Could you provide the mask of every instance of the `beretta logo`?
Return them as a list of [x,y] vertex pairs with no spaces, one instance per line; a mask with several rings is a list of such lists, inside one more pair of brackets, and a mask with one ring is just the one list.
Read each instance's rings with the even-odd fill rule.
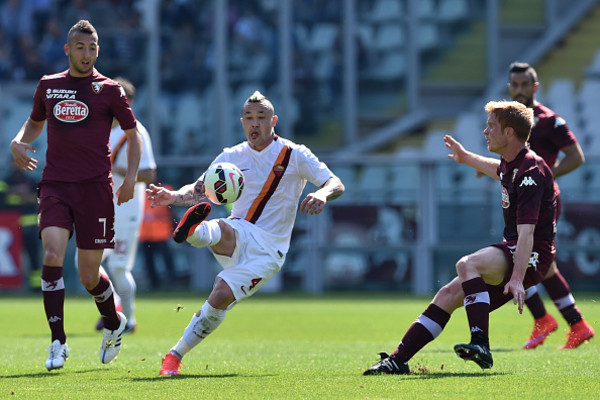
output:
[[89,110],[87,105],[85,103],[75,100],[63,100],[55,105],[53,109],[53,113],[55,117],[59,120],[63,122],[72,123],[81,121],[85,119],[88,115]]

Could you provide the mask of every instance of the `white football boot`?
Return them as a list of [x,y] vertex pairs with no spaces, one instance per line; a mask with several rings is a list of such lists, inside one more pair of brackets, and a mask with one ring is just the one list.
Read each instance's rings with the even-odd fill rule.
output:
[[106,364],[109,363],[115,359],[121,350],[121,340],[123,332],[126,327],[127,319],[122,312],[117,312],[120,318],[120,326],[115,330],[103,329],[103,336],[99,352],[99,357],[101,362]]
[[53,341],[51,345],[46,349],[49,353],[48,358],[45,363],[45,367],[49,370],[58,369],[62,368],[69,356],[69,350],[67,344],[61,344],[58,339]]

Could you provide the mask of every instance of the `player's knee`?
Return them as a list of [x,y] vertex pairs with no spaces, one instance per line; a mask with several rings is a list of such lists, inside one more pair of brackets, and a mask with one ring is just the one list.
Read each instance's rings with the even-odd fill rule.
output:
[[456,264],[456,270],[459,277],[464,277],[468,272],[472,270],[473,267],[468,257],[464,255]]
[[92,271],[88,271],[82,268],[79,268],[79,274],[80,280],[82,284],[86,289],[91,290],[93,289],[98,285],[99,281],[99,276],[96,274],[92,273]]
[[52,248],[48,248],[44,250],[43,257],[43,264],[45,265],[56,266],[62,266],[62,264],[64,257],[65,256],[61,255],[53,249]]
[[232,290],[224,280],[217,278],[217,281],[208,299],[209,304],[213,307],[219,309],[225,310],[235,301],[235,297]]

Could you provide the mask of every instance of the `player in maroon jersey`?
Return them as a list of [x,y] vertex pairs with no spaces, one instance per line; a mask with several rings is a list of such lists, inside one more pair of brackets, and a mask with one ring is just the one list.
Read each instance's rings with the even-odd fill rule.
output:
[[525,289],[541,281],[552,269],[555,252],[554,242],[555,232],[556,197],[552,173],[544,161],[527,147],[527,142],[533,122],[533,111],[519,102],[488,102],[485,108],[488,114],[488,122],[484,134],[490,151],[500,155],[501,159],[486,157],[465,150],[463,146],[449,135],[444,138],[446,145],[453,153],[448,156],[459,163],[463,163],[501,182],[502,205],[505,224],[503,242],[491,245],[461,258],[456,265],[457,277],[439,290],[430,304],[410,327],[395,351],[390,355],[381,352],[382,360],[365,371],[364,375],[385,374],[406,374],[410,372],[408,362],[417,352],[441,333],[454,310],[464,305],[470,327],[471,339],[469,343],[455,345],[454,350],[462,359],[474,361],[483,369],[492,367],[493,363],[488,334],[490,312],[505,304],[512,298],[519,311],[523,309]]
[[39,207],[38,220],[43,249],[42,290],[45,310],[52,336],[48,359],[45,364],[48,370],[62,368],[69,354],[64,327],[64,294],[63,264],[68,242],[75,227],[78,252],[78,269],[81,282],[95,299],[97,307],[104,320],[104,333],[99,355],[102,363],[110,363],[121,349],[121,334],[125,328],[126,318],[115,310],[112,286],[107,276],[99,272],[103,249],[114,247],[114,212],[109,140],[113,117],[119,121],[128,138],[128,167],[123,184],[117,191],[119,205],[132,199],[141,153],[141,140],[136,127],[136,120],[122,89],[117,83],[102,75],[94,67],[99,49],[97,32],[88,20],[80,20],[69,31],[64,49],[69,61],[69,69],[63,72],[42,77],[35,92],[32,112],[9,146],[18,166],[25,171],[36,170],[38,162],[27,153],[35,151],[31,143],[41,134],[44,124],[48,121],[46,162],[38,188]]
[[[571,172],[585,162],[584,154],[576,138],[562,118],[535,99],[535,94],[539,87],[536,70],[527,63],[515,62],[509,68],[509,80],[508,87],[512,98],[533,109],[535,121],[529,140],[530,148],[543,158],[551,169],[555,178]],[[594,331],[590,325],[585,321],[580,311],[577,307],[569,286],[556,266],[556,273],[543,280],[542,284],[557,308],[570,326],[567,342],[560,349],[574,348],[593,337]],[[542,344],[551,332],[556,331],[558,324],[554,317],[546,311],[542,300],[535,285],[526,291],[525,303],[535,319],[532,333],[523,348],[532,349]],[[558,196],[558,207],[557,220],[561,212],[560,192],[556,184]],[[565,155],[561,159],[557,158],[561,152]]]

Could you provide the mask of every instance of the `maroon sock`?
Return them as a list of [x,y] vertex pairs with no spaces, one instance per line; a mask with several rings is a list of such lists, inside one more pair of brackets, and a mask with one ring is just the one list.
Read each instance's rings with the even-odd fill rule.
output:
[[546,310],[543,302],[538,292],[537,292],[525,300],[526,305],[530,311],[534,319],[542,318],[546,314]]
[[66,342],[66,336],[64,328],[64,306],[65,292],[63,276],[63,268],[43,265],[42,268],[41,278],[42,280],[41,285],[44,307],[48,323],[51,331],[52,341],[59,340],[62,345]]
[[427,308],[408,329],[398,347],[392,354],[395,358],[402,362],[406,362],[410,359],[428,343],[437,337],[444,328],[450,318],[450,314],[436,305],[432,303]]
[[[489,293],[486,285],[484,281],[480,276],[469,280],[462,283],[462,287],[465,294],[464,305],[471,331],[471,343],[485,345],[489,347],[489,343],[481,343],[480,338],[489,338],[489,320],[490,304]],[[477,338],[476,342],[473,338]]]
[[101,273],[98,285],[93,289],[88,291],[94,298],[96,302],[96,305],[103,319],[105,329],[116,330],[120,324],[120,319],[116,312],[114,301],[114,297],[111,284],[107,275]]
[[542,282],[548,294],[567,322],[572,325],[582,320],[583,318],[580,312],[576,306],[575,301],[568,284],[564,278],[557,269],[556,273],[551,277]]

